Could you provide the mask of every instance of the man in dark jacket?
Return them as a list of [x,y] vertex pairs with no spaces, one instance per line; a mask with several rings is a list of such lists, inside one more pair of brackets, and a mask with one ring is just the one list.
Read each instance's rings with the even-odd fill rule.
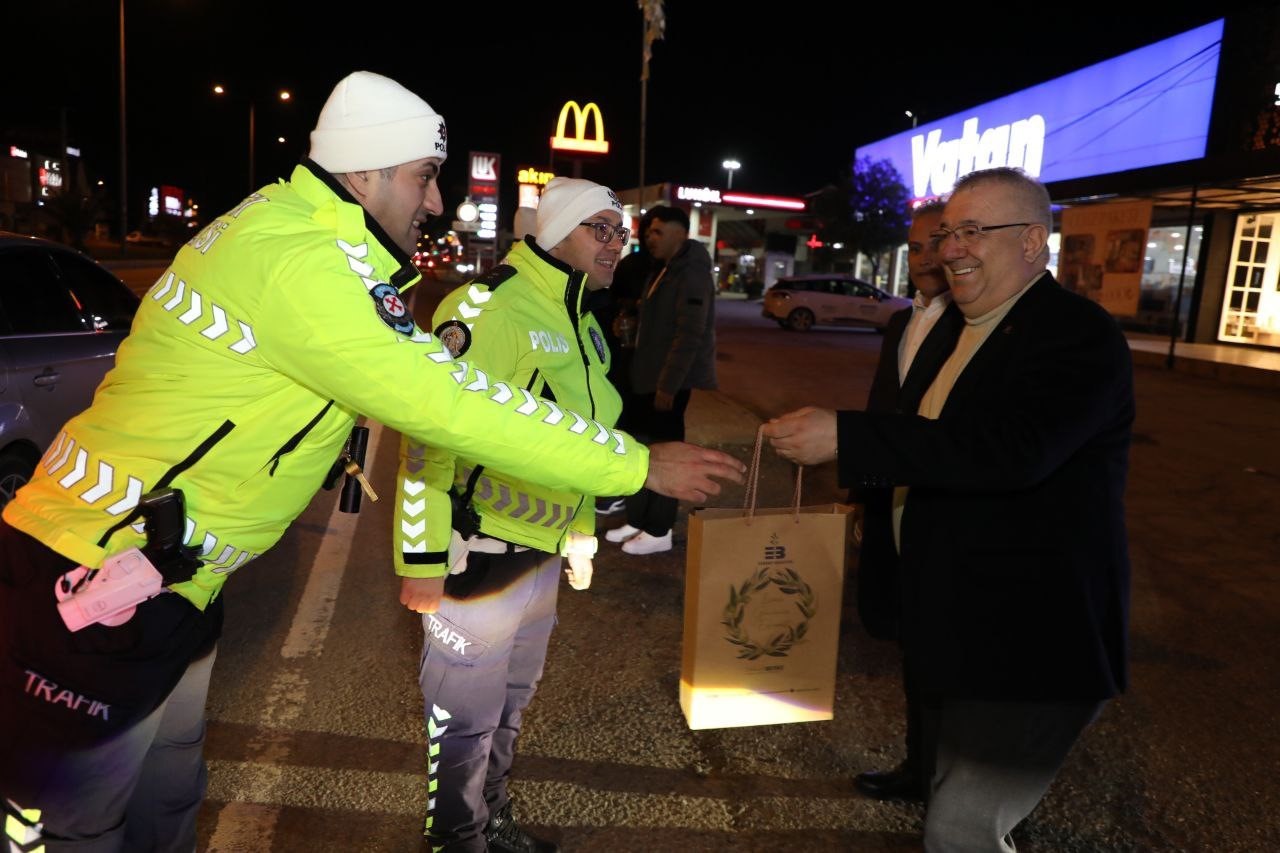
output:
[[[636,419],[627,421],[637,434],[655,441],[658,436],[684,436],[684,416],[692,389],[716,389],[714,314],[715,286],[710,255],[700,242],[688,238],[689,218],[682,209],[659,206],[648,211],[652,219],[644,239],[658,267],[640,297],[638,338],[632,363],[631,380]],[[644,490],[627,499],[627,524],[606,533],[607,540],[622,543],[624,553],[647,554],[670,550],[678,501]]]
[[[631,364],[635,349],[638,304],[651,278],[651,271],[655,263],[644,242],[644,236],[653,217],[648,212],[639,219],[637,236],[639,244],[638,251],[623,254],[614,272],[613,285],[590,294],[590,309],[600,324],[612,357],[608,375],[609,382],[617,389],[623,400],[623,410],[615,426],[625,431],[635,431],[631,421],[636,417],[637,404],[632,400],[634,395],[631,389]],[[596,514],[602,516],[612,515],[625,509],[625,496],[599,496],[596,500]]]
[[805,465],[835,459],[845,485],[894,485],[903,495],[898,537],[904,586],[902,626],[906,654],[914,661],[921,692],[940,703],[936,764],[925,825],[926,851],[1013,850],[1009,832],[1038,804],[1079,735],[1127,682],[1129,564],[1123,502],[1134,408],[1131,359],[1125,337],[1103,307],[1061,288],[1046,270],[1051,213],[1044,186],[1015,169],[999,168],[969,174],[957,183],[936,235],[955,302],[965,316],[965,328],[913,415],[802,409],[771,422],[765,431],[782,456]]
[[[908,269],[915,292],[913,306],[896,313],[889,319],[866,409],[871,412],[915,412],[923,394],[954,347],[964,317],[953,307],[948,283],[931,235],[939,229],[944,205],[939,199],[914,209],[908,236]],[[851,500],[863,504],[862,539],[857,575],[858,611],[864,626],[873,637],[900,640],[901,588],[898,547],[894,537],[893,516],[902,508],[894,502],[894,490],[886,487],[855,490]],[[919,698],[911,660],[903,658],[903,683],[906,702],[906,758],[894,769],[859,773],[854,781],[860,791],[875,798],[925,800],[932,767],[931,746],[925,740],[932,718],[926,719],[924,702]]]

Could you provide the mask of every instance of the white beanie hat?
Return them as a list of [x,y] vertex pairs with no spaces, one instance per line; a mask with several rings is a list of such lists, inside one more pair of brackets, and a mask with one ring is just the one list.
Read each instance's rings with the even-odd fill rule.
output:
[[310,158],[328,172],[335,174],[392,167],[430,157],[446,158],[447,137],[444,120],[423,100],[400,84],[384,76],[365,71],[357,71],[347,76],[336,85],[321,111],[316,127],[311,133]]
[[542,192],[537,210],[537,229],[535,238],[538,245],[545,250],[552,249],[566,238],[572,230],[586,219],[605,210],[613,210],[622,215],[623,206],[614,192],[608,188],[587,180],[562,177],[556,177],[549,182]]
[[532,207],[521,206],[518,207],[514,217],[514,230],[515,236],[519,239],[523,239],[524,235],[535,234],[537,230],[537,209]]

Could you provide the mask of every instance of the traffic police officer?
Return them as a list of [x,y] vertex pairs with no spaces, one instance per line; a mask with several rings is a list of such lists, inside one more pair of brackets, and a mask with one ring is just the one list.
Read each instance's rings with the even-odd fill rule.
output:
[[[679,445],[648,452],[622,433],[573,430],[581,419],[546,401],[499,395],[484,373],[452,359],[432,336],[417,330],[399,293],[420,277],[411,260],[425,220],[443,210],[436,179],[447,150],[444,120],[423,100],[387,77],[359,71],[338,82],[311,137],[311,154],[286,181],[263,188],[209,224],[185,246],[142,301],[134,326],[90,408],[67,423],[27,484],[5,508],[0,540],[0,791],[8,840],[24,849],[131,850],[193,849],[195,816],[204,793],[203,710],[221,612],[220,590],[227,577],[273,545],[321,486],[360,414],[483,463],[559,488],[605,492],[635,490],[646,478],[680,494],[715,490],[706,473],[737,476],[738,465],[720,454]],[[121,624],[91,624],[73,633],[62,620],[55,597],[92,592],[143,538],[135,511],[141,499],[167,486],[185,495],[185,512],[175,527],[198,561],[176,577],[164,577],[167,592],[138,603]],[[683,454],[697,457],[703,479],[680,478]]]
[[[525,834],[513,819],[506,785],[523,713],[536,690],[553,624],[562,556],[571,585],[581,590],[589,586],[596,547],[594,502],[579,490],[544,486],[501,466],[491,466],[405,438],[395,539],[403,602],[414,608],[418,588],[444,586],[439,610],[423,615],[425,641],[420,675],[430,750],[426,834],[433,848],[454,851],[550,851],[556,846]],[[622,225],[622,206],[614,192],[590,181],[558,177],[547,184],[537,209],[536,232],[514,247],[502,265],[446,296],[435,314],[435,335],[459,357],[494,376],[509,377],[504,393],[522,401],[541,395],[582,415],[570,429],[605,443],[621,410],[621,398],[607,378],[610,356],[601,328],[583,303],[588,292],[608,287],[630,231]]]

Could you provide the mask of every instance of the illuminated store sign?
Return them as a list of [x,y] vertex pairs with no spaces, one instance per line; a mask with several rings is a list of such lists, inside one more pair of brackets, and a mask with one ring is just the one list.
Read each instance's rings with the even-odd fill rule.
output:
[[61,162],[56,160],[44,159],[37,171],[37,177],[39,185],[39,193],[41,197],[51,197],[63,184],[63,176],[61,172]]
[[763,195],[716,189],[708,187],[693,187],[678,185],[673,188],[677,200],[739,206],[743,207],[801,211],[806,210],[806,203],[803,199]]
[[162,201],[162,210],[165,214],[179,217],[183,215],[184,201],[184,194],[181,189],[173,186],[162,185],[160,188],[160,193]]
[[[559,116],[555,135],[550,139],[551,149],[566,151],[603,154],[608,153],[609,144],[605,137],[603,121],[599,107],[594,103],[588,103],[581,108],[576,101],[570,100],[562,107]],[[571,112],[574,120],[574,133],[571,137],[565,135],[567,122]],[[594,138],[587,138],[590,121],[594,115]]]
[[705,187],[700,188],[681,186],[676,186],[676,195],[678,199],[709,203],[721,203],[721,191]]
[[940,196],[950,191],[957,179],[972,171],[999,166],[1017,166],[1047,183],[1200,158],[1204,157],[1224,26],[1220,20],[1039,85],[856,149],[855,158],[889,159],[908,183],[914,199]]
[[492,152],[474,152],[470,153],[470,169],[469,196],[476,202],[479,214],[478,228],[474,231],[474,239],[495,240],[498,214],[498,180],[500,172],[500,155]]
[[500,155],[478,152],[471,152],[471,180],[495,182],[498,180],[497,165]]
[[551,179],[555,177],[555,173],[548,171],[543,171],[533,167],[523,167],[518,170],[518,183],[540,186],[545,186]]

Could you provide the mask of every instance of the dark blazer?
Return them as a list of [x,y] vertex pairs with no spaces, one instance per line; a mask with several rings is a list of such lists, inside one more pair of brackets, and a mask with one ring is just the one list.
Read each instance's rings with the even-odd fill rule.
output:
[[1129,348],[1115,321],[1099,305],[1064,290],[1047,274],[1022,296],[960,374],[937,421],[905,413],[838,413],[839,470],[844,485],[910,485],[902,522],[903,642],[916,663],[921,690],[928,695],[995,700],[1095,701],[1112,696],[1126,688],[1129,566],[1123,504],[1134,403]]
[[[892,532],[892,488],[874,487],[851,490],[850,501],[863,504],[862,539],[858,563],[857,584],[859,617],[868,633],[880,639],[900,639],[901,587],[898,555]],[[887,325],[866,408],[867,412],[913,413],[918,410],[920,399],[953,349],[964,318],[952,303],[938,319],[913,359],[905,381],[900,380],[898,350],[914,309],[907,308],[892,315]]]

